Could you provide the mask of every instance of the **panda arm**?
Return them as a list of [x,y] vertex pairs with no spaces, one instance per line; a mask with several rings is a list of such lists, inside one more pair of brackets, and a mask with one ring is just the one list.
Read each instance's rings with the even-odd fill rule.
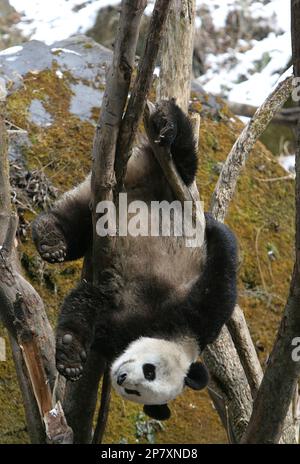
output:
[[189,185],[194,181],[197,169],[197,156],[196,145],[192,125],[188,116],[176,105],[174,99],[161,101],[157,106],[156,110],[150,118],[150,122],[153,133],[156,135],[157,141],[161,146],[166,146],[170,145],[170,149],[174,163],[184,182]]
[[236,304],[237,292],[237,245],[235,237],[228,227],[214,220],[211,215],[206,214],[206,225],[207,259],[204,268],[203,273],[192,289],[189,299],[191,314],[191,322],[196,329],[199,345],[202,351],[207,344],[213,342],[218,336],[222,327],[230,317]]
[[89,206],[91,194],[90,178],[90,174],[80,185],[62,195],[62,196],[53,206],[48,212],[41,213],[32,224],[32,236],[37,249],[44,260],[51,262],[64,261],[77,259],[84,256],[92,239],[92,218]]

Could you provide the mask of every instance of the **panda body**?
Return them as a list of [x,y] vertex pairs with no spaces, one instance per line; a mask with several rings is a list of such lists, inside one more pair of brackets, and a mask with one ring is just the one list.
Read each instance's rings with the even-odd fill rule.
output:
[[[219,223],[207,214],[206,219],[205,241],[202,247],[187,248],[184,237],[145,236],[133,237],[118,237],[110,267],[101,270],[101,278],[98,287],[91,285],[91,275],[86,274],[85,278],[65,299],[58,318],[56,352],[57,368],[66,378],[74,381],[80,379],[90,350],[98,350],[111,367],[112,382],[117,392],[125,398],[145,405],[148,414],[163,418],[169,417],[166,403],[180,394],[185,386],[197,389],[203,388],[208,380],[207,372],[197,358],[204,348],[216,339],[221,329],[232,313],[236,300],[237,247],[234,235],[225,225]],[[33,224],[33,239],[42,258],[50,262],[59,262],[83,257],[91,270],[92,238],[93,234],[91,212],[89,206],[91,198],[91,179],[89,175],[84,182],[62,196],[49,212],[41,214]],[[195,177],[197,166],[197,158],[192,128],[189,120],[172,100],[159,104],[151,122],[158,135],[163,134],[162,144],[169,144],[174,162],[185,183],[190,186]],[[174,197],[148,144],[135,151],[129,162],[125,182],[125,186],[129,201],[141,200],[149,205],[153,201],[175,201]],[[166,408],[157,410],[157,404]]]

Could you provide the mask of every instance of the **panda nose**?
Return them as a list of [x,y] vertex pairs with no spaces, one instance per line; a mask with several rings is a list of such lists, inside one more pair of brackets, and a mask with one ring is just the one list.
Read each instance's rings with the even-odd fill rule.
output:
[[123,384],[127,376],[127,374],[125,373],[121,374],[119,374],[117,378],[117,383],[120,387]]

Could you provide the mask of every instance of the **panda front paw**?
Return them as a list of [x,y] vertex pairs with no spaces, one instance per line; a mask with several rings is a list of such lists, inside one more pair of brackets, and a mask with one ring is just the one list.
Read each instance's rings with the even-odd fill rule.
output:
[[87,349],[83,347],[81,342],[78,337],[69,331],[61,331],[57,334],[56,343],[56,366],[59,373],[63,375],[66,379],[74,382],[78,380],[82,377],[85,363],[87,359]]
[[171,146],[175,140],[177,133],[177,121],[176,117],[175,104],[174,100],[163,100],[156,105],[156,110],[153,114],[150,119],[150,123],[153,129],[156,136],[155,142],[161,146]]
[[32,234],[33,240],[38,251],[42,259],[50,263],[63,262],[65,259],[67,251],[67,245],[63,234],[57,226],[56,221],[54,216],[50,214],[42,214],[32,223]]

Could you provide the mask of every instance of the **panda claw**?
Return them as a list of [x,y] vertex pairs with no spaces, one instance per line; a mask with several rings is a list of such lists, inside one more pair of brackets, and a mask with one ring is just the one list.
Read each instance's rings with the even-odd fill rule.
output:
[[87,355],[85,351],[83,351],[85,350],[81,351],[80,356],[82,360],[82,361],[86,361]]
[[72,335],[67,333],[67,334],[64,335],[62,339],[63,344],[68,345],[72,342],[73,338]]

